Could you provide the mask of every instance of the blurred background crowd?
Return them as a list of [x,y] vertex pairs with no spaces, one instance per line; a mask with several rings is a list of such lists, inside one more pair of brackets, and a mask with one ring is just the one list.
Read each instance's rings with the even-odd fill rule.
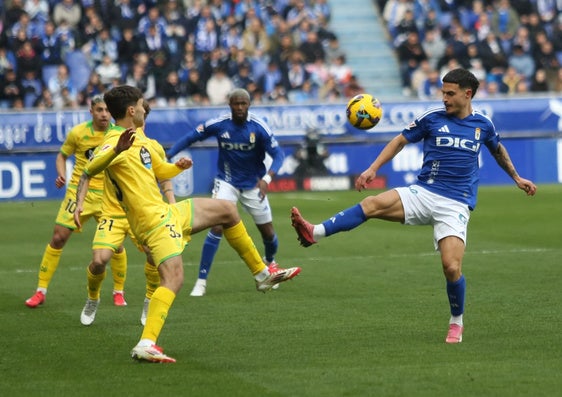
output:
[[377,0],[400,63],[401,76],[404,95],[425,98],[440,97],[441,77],[449,70],[460,66],[470,69],[481,81],[478,97],[551,92],[562,93],[562,0]]
[[71,108],[87,105],[88,98],[120,83],[139,87],[154,106],[217,105],[226,103],[226,95],[233,87],[242,87],[250,92],[254,103],[297,103],[305,101],[334,101],[360,91],[335,34],[329,28],[331,9],[326,0],[182,0],[178,1],[104,0],[12,0],[0,2],[2,18],[0,25],[0,108]]
[[[297,103],[343,101],[364,90],[346,60],[346,55],[330,25],[331,9],[328,0],[37,0],[0,0],[0,109],[27,108],[56,109],[86,106],[89,98],[119,84],[128,84],[140,88],[153,106],[218,105],[226,103],[226,95],[233,87],[242,87],[251,92],[253,103]],[[440,99],[441,77],[450,69],[460,66],[470,69],[481,81],[480,97],[535,92],[562,92],[562,0],[376,0],[399,65],[403,96],[427,99]]]

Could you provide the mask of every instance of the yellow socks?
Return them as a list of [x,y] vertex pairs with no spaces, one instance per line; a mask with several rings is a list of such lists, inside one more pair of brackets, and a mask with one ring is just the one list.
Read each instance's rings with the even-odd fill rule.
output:
[[56,249],[52,248],[49,244],[47,244],[40,266],[39,273],[38,288],[47,289],[54,274],[58,267],[60,259],[62,253],[62,249]]
[[176,296],[174,292],[165,287],[158,287],[154,292],[150,301],[146,323],[142,334],[141,339],[148,339],[152,341],[157,341],[159,335],[163,327],[169,310]]
[[100,274],[95,275],[91,273],[91,272],[88,266],[87,270],[87,274],[88,286],[87,285],[88,293],[88,298],[92,300],[99,300],[100,298],[101,285],[106,276],[106,271]]
[[246,264],[254,276],[263,271],[266,267],[250,236],[248,234],[242,221],[234,226],[227,229],[223,229],[223,234],[232,248],[236,251]]
[[112,257],[110,263],[113,279],[113,291],[124,291],[124,286],[126,278],[127,268],[127,254],[125,249],[123,246],[123,251],[120,253],[115,252]]
[[156,266],[151,264],[147,261],[145,263],[144,269],[146,280],[146,295],[145,295],[147,299],[151,299],[156,288],[160,285],[160,276],[158,270]]

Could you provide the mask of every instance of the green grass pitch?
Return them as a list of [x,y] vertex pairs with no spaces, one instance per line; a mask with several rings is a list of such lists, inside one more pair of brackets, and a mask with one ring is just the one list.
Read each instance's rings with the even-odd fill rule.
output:
[[[51,201],[0,203],[1,251],[0,326],[1,333],[0,392],[3,396],[289,396],[558,396],[562,387],[562,258],[562,185],[542,185],[534,198],[527,197],[514,186],[481,187],[478,206],[471,218],[463,269],[467,282],[464,341],[459,345],[444,344],[449,312],[439,258],[433,249],[431,229],[371,220],[358,229],[323,240],[308,249],[299,246],[289,222],[290,206],[297,205],[308,220],[319,222],[361,200],[365,192],[279,193],[270,195],[280,244],[277,260],[283,266],[302,265],[302,274],[265,295],[257,292],[248,269],[223,240],[211,273],[206,297],[196,298],[188,296],[196,277],[201,245],[207,232],[196,235],[184,253],[186,281],[171,310],[158,343],[179,362],[163,365],[135,363],[129,355],[142,330],[139,320],[144,294],[143,256],[127,241],[129,267],[126,288],[127,308],[113,307],[111,299],[111,274],[106,277],[96,321],[90,328],[80,325],[79,315],[86,298],[86,267],[91,257],[92,223],[68,242],[43,307],[28,309],[23,303],[35,290],[40,257],[49,240],[59,203]],[[260,252],[264,248],[247,216],[243,216]]]

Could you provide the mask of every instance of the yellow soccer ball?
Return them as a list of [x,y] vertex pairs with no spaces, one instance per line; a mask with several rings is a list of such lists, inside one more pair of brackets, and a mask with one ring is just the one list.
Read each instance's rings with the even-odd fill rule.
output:
[[363,93],[355,96],[351,99],[349,101],[346,108],[346,116],[351,125],[359,129],[366,130],[373,128],[378,124],[382,117],[382,106],[379,100],[368,94]]

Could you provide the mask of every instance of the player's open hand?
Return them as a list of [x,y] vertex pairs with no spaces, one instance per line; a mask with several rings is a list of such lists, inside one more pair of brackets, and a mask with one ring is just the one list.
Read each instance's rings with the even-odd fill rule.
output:
[[191,168],[193,164],[193,163],[192,159],[184,157],[182,157],[175,162],[175,164],[177,167],[185,170]]
[[135,139],[135,129],[131,128],[128,128],[122,132],[117,143],[117,144],[114,149],[117,154],[129,149],[132,145]]

